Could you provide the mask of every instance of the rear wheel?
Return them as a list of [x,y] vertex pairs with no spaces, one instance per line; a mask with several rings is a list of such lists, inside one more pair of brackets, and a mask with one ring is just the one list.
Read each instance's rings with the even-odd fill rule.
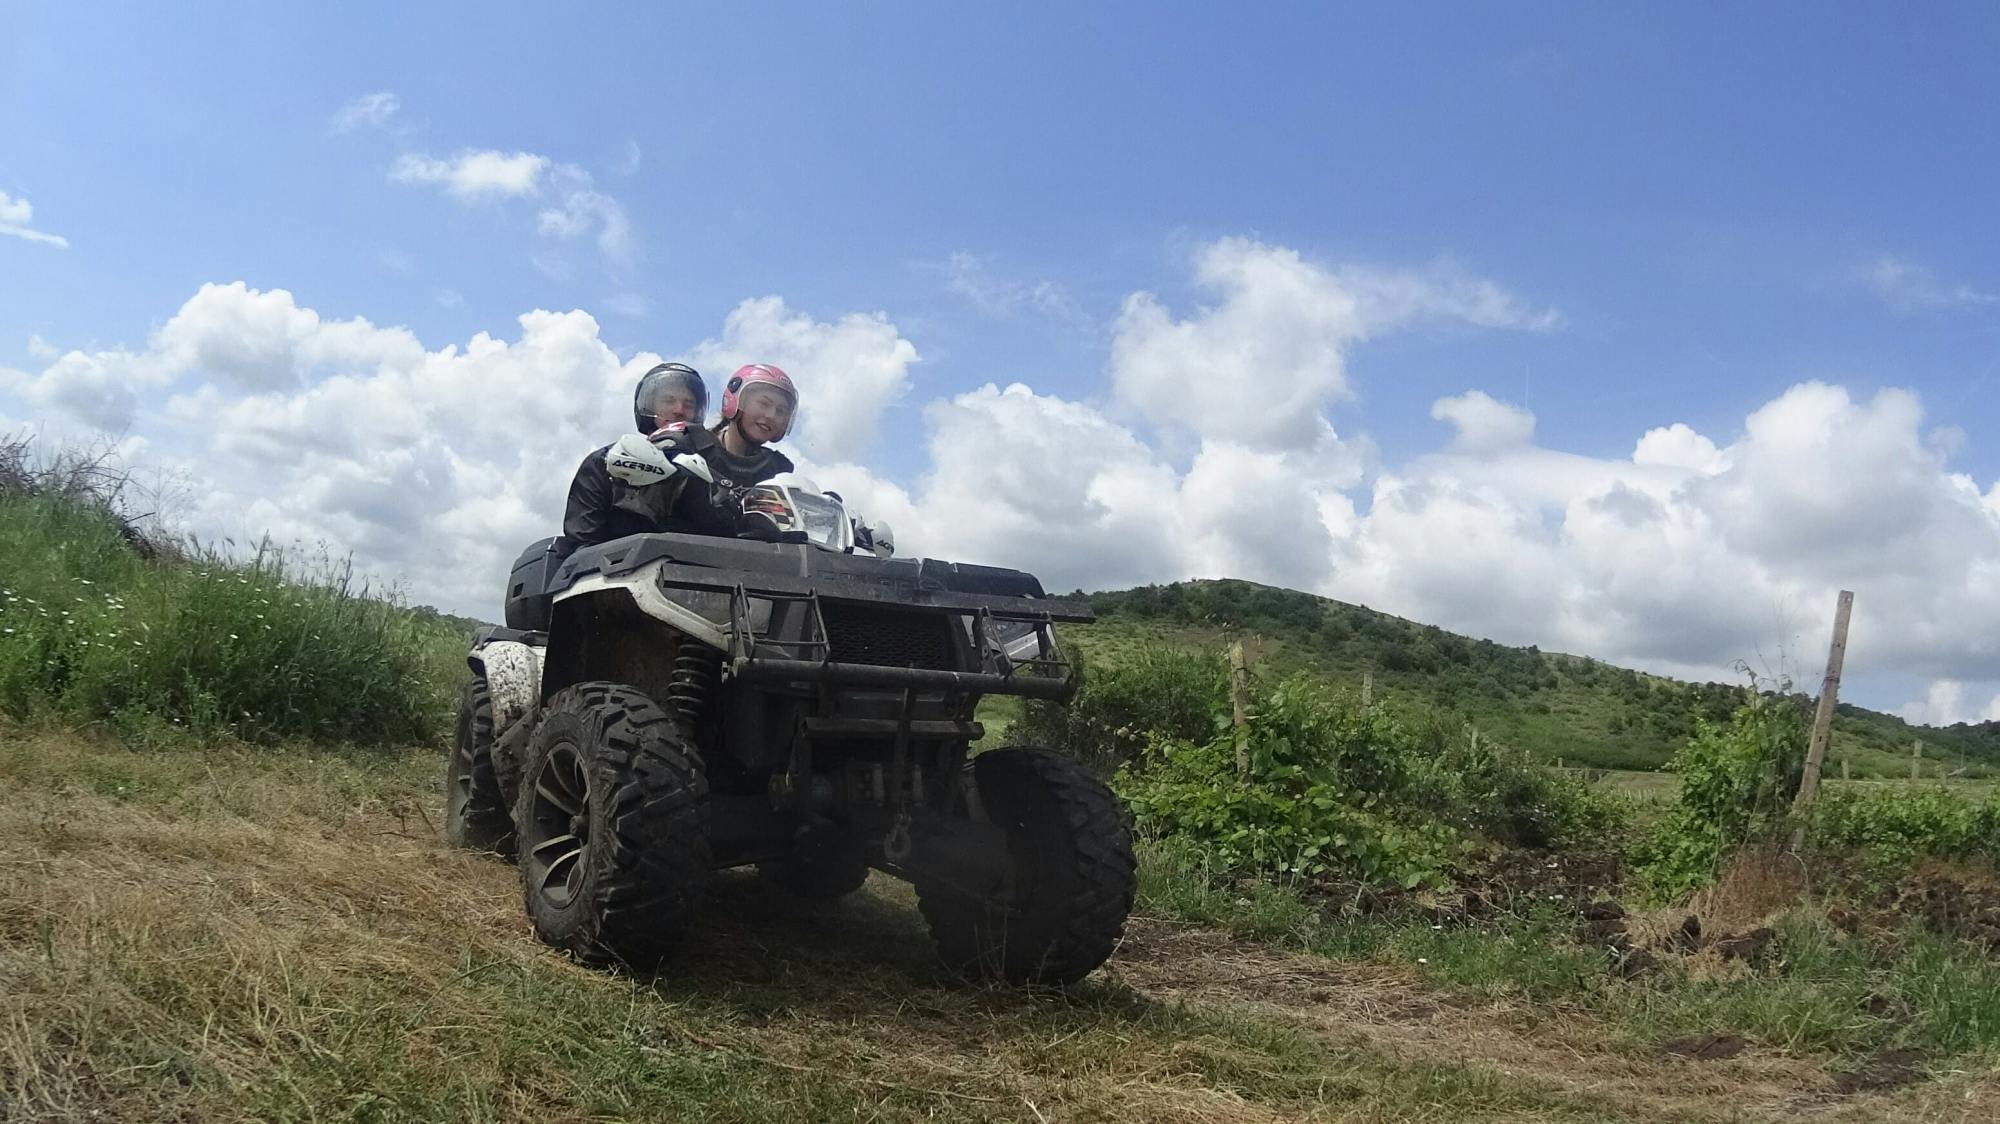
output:
[[621,963],[644,968],[658,962],[688,929],[710,874],[708,789],[700,757],[665,710],[632,688],[598,681],[565,689],[550,701],[533,736],[516,809],[525,904],[538,938],[591,964]]
[[463,690],[456,722],[454,742],[447,766],[445,786],[446,790],[445,836],[451,845],[513,857],[515,829],[495,773],[493,758],[493,715],[485,680],[475,677]]
[[955,968],[977,976],[1024,984],[1067,984],[1078,981],[1109,958],[1121,935],[1134,898],[1136,877],[1131,835],[1122,806],[1105,785],[1074,761],[1043,749],[1009,748],[981,754],[968,763],[987,819],[1004,830],[1011,872],[1000,894],[977,898],[937,880],[918,881],[919,903],[943,958]]

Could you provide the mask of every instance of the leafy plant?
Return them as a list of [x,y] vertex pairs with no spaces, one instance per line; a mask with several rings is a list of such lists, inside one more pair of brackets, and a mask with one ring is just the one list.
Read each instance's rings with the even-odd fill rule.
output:
[[1601,851],[1617,850],[1633,814],[1629,801],[1595,788],[1570,775],[1543,767],[1518,748],[1489,737],[1476,737],[1449,717],[1432,712],[1405,719],[1414,739],[1408,781],[1410,802],[1456,827],[1505,844],[1535,848],[1586,847]]
[[1818,846],[1857,850],[1887,865],[1904,866],[1921,857],[1950,859],[2000,855],[2000,796],[1974,801],[1942,787],[1913,786],[1870,789],[1837,789],[1824,794],[1814,810],[1811,837]]
[[1712,883],[1723,858],[1741,845],[1767,837],[1782,826],[1798,786],[1806,749],[1805,717],[1796,698],[1758,695],[1737,708],[1725,725],[1698,720],[1694,735],[1674,757],[1670,768],[1681,776],[1679,798],[1640,849],[1638,867],[1654,894],[1673,898]]
[[1408,774],[1409,733],[1392,718],[1306,677],[1293,677],[1260,697],[1248,727],[1249,775],[1238,777],[1234,733],[1226,728],[1202,742],[1158,734],[1148,739],[1141,760],[1121,771],[1115,782],[1144,830],[1199,841],[1224,869],[1275,875],[1310,876],[1332,874],[1407,887],[1438,880],[1461,843],[1457,831],[1399,802]]
[[1031,702],[1017,731],[1020,740],[1064,751],[1107,774],[1139,758],[1150,735],[1198,742],[1213,736],[1230,715],[1226,661],[1216,652],[1176,646],[1156,646],[1120,662],[1083,660],[1083,685],[1070,706]]

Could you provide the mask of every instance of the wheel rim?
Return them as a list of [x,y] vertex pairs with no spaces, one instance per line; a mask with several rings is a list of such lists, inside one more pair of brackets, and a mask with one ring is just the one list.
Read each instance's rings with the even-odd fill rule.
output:
[[529,820],[530,844],[527,857],[530,883],[552,907],[567,908],[580,893],[584,872],[583,855],[589,841],[590,786],[587,771],[574,745],[562,744],[551,749],[534,776]]
[[455,751],[452,758],[447,815],[454,821],[462,820],[471,801],[472,791],[471,771],[464,750]]
[[451,822],[462,821],[473,797],[473,783],[471,723],[468,715],[462,713],[459,718],[450,765],[447,816]]

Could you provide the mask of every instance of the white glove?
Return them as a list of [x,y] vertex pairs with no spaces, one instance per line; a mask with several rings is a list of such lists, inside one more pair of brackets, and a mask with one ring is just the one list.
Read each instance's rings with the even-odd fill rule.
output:
[[643,487],[669,479],[676,471],[664,452],[645,437],[635,432],[622,437],[605,454],[606,466],[610,475],[634,487]]

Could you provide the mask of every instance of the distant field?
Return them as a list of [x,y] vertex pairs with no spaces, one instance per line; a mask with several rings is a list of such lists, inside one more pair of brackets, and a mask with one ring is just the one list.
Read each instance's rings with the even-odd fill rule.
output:
[[[1678,778],[1671,772],[1628,770],[1576,770],[1566,771],[1586,777],[1602,787],[1642,801],[1671,801],[1678,793]],[[1887,778],[1843,780],[1836,776],[1827,779],[1824,784],[1830,788],[1882,789],[1948,786],[1955,794],[1974,800],[1984,800],[2000,792],[2000,782],[1989,778],[1965,778],[1912,780]]]
[[1679,786],[1678,777],[1669,772],[1627,770],[1566,770],[1574,774],[1586,776],[1602,787],[1642,801],[1671,801],[1676,796]]

